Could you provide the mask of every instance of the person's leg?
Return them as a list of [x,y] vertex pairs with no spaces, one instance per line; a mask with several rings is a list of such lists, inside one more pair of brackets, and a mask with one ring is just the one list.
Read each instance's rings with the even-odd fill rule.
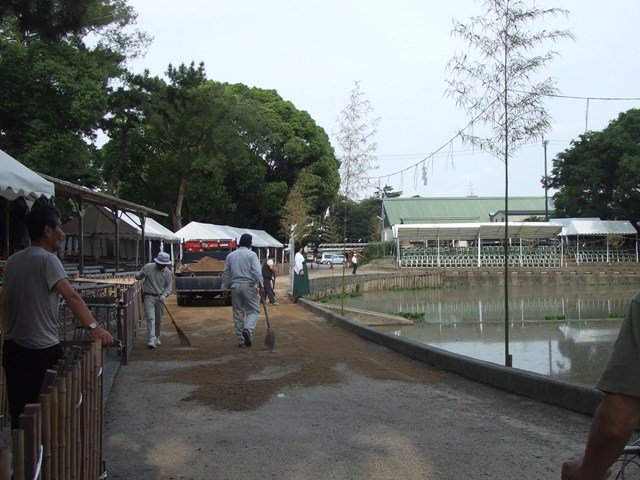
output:
[[244,328],[248,330],[252,336],[256,327],[259,315],[260,305],[259,296],[254,286],[250,285],[246,285],[244,289],[244,303],[246,316]]
[[48,348],[39,350],[22,347],[11,341],[5,341],[3,348],[3,354],[2,363],[4,367],[7,389],[7,394],[11,419],[11,429],[19,429],[19,417],[23,413],[25,405],[37,402],[46,370],[53,367],[64,354],[63,348],[58,344]]
[[232,308],[235,331],[237,340],[239,345],[244,345],[245,341],[242,335],[242,332],[244,328],[244,305],[242,295],[242,290],[237,287],[232,287],[232,293],[231,297],[232,301]]
[[155,319],[156,303],[157,297],[149,295],[144,295],[144,304],[145,316],[147,324],[148,340],[147,345],[151,348],[155,348],[156,343],[155,326]]
[[264,286],[265,292],[269,300],[269,303],[275,303],[275,298],[273,289],[272,284],[270,279],[264,279]]
[[158,297],[155,304],[155,329],[154,331],[156,339],[156,345],[160,345],[161,329],[163,312],[164,306],[162,302]]

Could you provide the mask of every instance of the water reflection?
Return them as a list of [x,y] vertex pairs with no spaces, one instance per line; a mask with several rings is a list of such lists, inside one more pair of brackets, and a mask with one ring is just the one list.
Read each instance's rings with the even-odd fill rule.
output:
[[[623,286],[563,287],[511,287],[509,307],[510,316],[509,345],[514,367],[551,376],[568,382],[593,385],[597,379],[618,333],[628,303],[638,286]],[[356,298],[345,299],[345,306],[387,313],[407,312],[424,313],[423,320],[407,326],[381,327],[385,331],[457,353],[500,364],[504,364],[504,307],[502,288],[466,288],[414,291],[372,292]]]

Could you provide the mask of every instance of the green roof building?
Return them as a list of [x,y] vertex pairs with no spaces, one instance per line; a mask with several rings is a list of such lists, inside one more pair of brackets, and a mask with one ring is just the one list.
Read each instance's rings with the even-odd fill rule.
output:
[[[392,198],[383,200],[383,204],[385,216],[385,227],[390,229],[393,225],[404,224],[472,223],[497,222],[505,222],[505,206],[504,197],[483,197],[469,196],[467,197],[436,197]],[[522,221],[531,217],[538,217],[544,220],[546,214],[544,197],[509,197],[509,221]],[[551,204],[548,209],[549,214],[552,210]]]

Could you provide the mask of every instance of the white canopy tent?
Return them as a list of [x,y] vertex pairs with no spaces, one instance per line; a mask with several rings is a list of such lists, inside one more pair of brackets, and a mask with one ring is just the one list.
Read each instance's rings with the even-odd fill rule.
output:
[[[393,226],[393,234],[397,241],[408,240],[464,240],[487,239],[503,239],[505,234],[505,224],[500,222],[487,222],[483,223],[452,223],[430,224],[397,224]],[[523,238],[527,239],[544,238],[553,238],[561,232],[563,227],[546,222],[515,222],[508,225],[509,238]]]
[[[41,197],[49,199],[54,196],[54,184],[39,175],[0,149],[0,197],[5,199],[0,209],[2,221],[4,228],[3,242],[1,248],[2,254],[0,257],[8,258],[11,252],[10,239],[10,226],[12,225],[10,211],[11,209],[8,202],[13,202],[20,198],[24,199],[29,208],[34,201]],[[21,211],[21,216],[25,215]]]
[[402,242],[411,242],[432,240],[437,242],[437,248],[438,264],[440,260],[440,241],[463,240],[475,241],[477,250],[477,265],[481,266],[481,246],[483,240],[502,240],[505,236],[505,229],[509,228],[507,232],[510,239],[518,240],[522,249],[522,239],[547,239],[556,237],[562,230],[562,225],[553,225],[547,222],[517,222],[509,223],[508,227],[502,222],[482,222],[478,223],[449,223],[427,224],[399,224],[393,225],[392,230],[396,243],[396,249],[400,257],[400,246]]
[[174,233],[182,242],[202,240],[202,241],[209,240],[232,240],[236,239],[236,235],[223,230],[217,225],[203,223],[193,221]]
[[54,184],[42,177],[19,162],[0,149],[0,195],[10,201],[20,197],[33,201],[41,197],[50,198],[54,196]]
[[603,237],[606,241],[606,255],[605,262],[610,263],[610,236],[626,236],[635,238],[635,262],[639,259],[637,231],[629,221],[623,220],[608,221],[597,218],[566,218],[562,219],[552,219],[549,223],[563,226],[560,234],[563,238],[565,243],[569,244],[569,239],[575,236],[576,252],[576,261],[580,264],[581,254],[581,243],[580,238],[591,237]]
[[[260,249],[263,248],[268,249],[281,249],[285,246],[266,232],[262,230],[251,229],[195,222],[192,222],[174,233],[181,239],[183,243],[188,241],[227,240],[234,240],[238,242],[242,234],[247,233],[251,234],[253,247]],[[260,250],[257,251],[260,258]]]

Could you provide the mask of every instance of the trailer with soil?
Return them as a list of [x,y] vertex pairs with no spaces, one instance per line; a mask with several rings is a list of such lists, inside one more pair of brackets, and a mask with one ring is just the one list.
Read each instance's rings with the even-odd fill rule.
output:
[[178,306],[191,306],[196,299],[212,300],[218,298],[223,298],[228,306],[231,302],[231,295],[229,290],[222,287],[222,280],[225,258],[236,246],[235,240],[207,240],[205,241],[189,241],[185,243],[182,259],[182,266],[176,274],[175,281],[175,287]]

